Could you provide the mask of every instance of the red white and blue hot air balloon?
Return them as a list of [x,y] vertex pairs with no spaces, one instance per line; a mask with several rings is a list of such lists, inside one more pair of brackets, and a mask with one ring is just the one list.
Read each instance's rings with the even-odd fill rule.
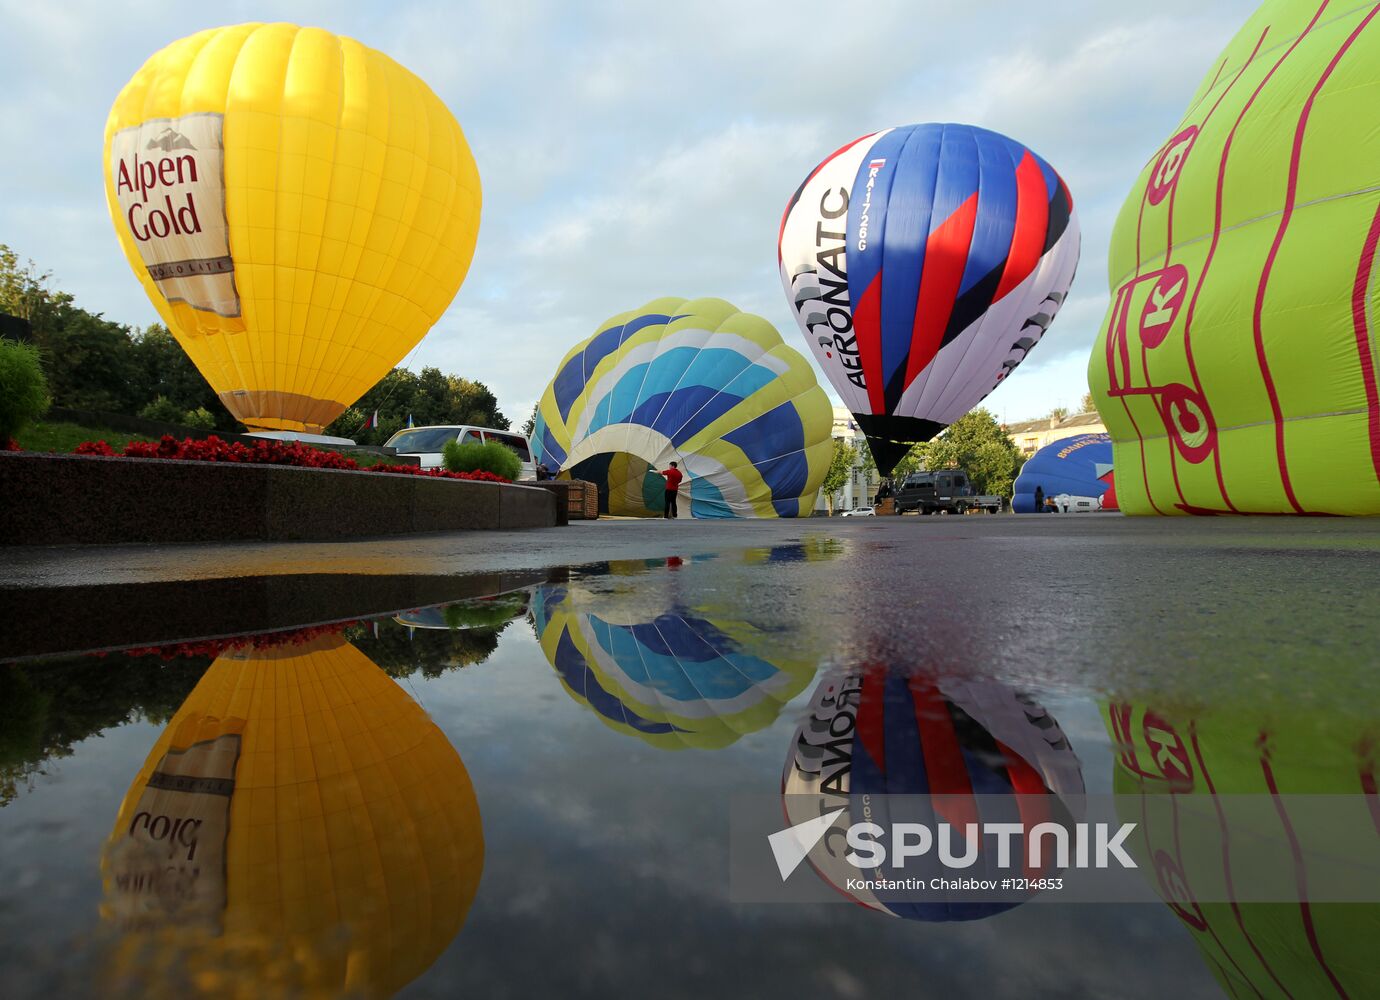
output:
[[874,132],[843,146],[814,169],[791,198],[782,219],[778,248],[782,281],[798,321],[820,365],[867,436],[879,470],[888,474],[912,443],[929,440],[976,405],[1022,361],[1044,333],[1068,293],[1078,262],[1080,233],[1068,187],[1048,163],[1020,143],[982,128],[955,124],[922,124]]
[[[940,823],[962,832],[968,824],[1019,823],[1011,856],[1024,859],[1026,839],[1042,824],[1052,823],[1071,831],[1082,814],[1085,791],[1081,763],[1057,721],[1037,701],[995,680],[948,675],[867,662],[855,670],[826,673],[814,693],[807,714],[795,732],[786,762],[781,786],[786,822],[795,826],[840,809],[845,813],[805,856],[821,878],[861,905],[895,916],[922,921],[976,920],[1011,909],[1036,894],[1026,889],[975,897],[960,889],[929,891],[919,900],[913,891],[866,886],[866,872],[847,861],[841,832],[866,819],[883,827],[889,840],[895,823],[917,822],[935,829]],[[1002,867],[993,841],[984,840],[965,870],[945,869],[931,852],[916,866],[877,872],[887,878],[971,876],[999,880],[1013,871]],[[1054,877],[1059,870],[1047,854],[1040,869],[1023,868],[1026,878]]]

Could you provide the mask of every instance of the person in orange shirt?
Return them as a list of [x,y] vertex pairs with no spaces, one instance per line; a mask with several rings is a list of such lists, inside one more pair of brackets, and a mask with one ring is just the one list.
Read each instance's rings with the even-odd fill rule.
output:
[[660,470],[659,474],[664,477],[666,482],[665,499],[665,518],[678,518],[677,503],[679,487],[684,477],[678,467],[678,463],[673,461],[668,469]]

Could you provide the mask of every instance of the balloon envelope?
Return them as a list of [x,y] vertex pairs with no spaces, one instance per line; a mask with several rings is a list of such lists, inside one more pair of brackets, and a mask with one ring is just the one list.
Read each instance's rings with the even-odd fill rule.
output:
[[291,976],[295,991],[389,996],[430,966],[459,930],[476,892],[483,863],[483,839],[475,792],[460,757],[419,705],[362,653],[337,635],[293,646],[223,654],[214,662],[165,729],[124,799],[105,857],[105,915],[127,932],[121,952],[124,975],[160,976],[149,963],[178,962],[185,974],[205,973],[254,995],[276,976]]
[[[1169,704],[1113,702],[1105,706],[1105,721],[1116,749],[1113,788],[1125,820],[1139,825],[1127,845],[1143,873],[1196,942],[1210,970],[1229,996],[1374,996],[1380,993],[1380,972],[1374,960],[1375,941],[1380,940],[1380,902],[1327,902],[1316,897],[1318,883],[1336,883],[1339,870],[1357,872],[1357,885],[1373,879],[1380,819],[1376,805],[1375,726],[1364,710],[1352,716],[1293,701],[1282,710],[1239,705],[1187,711]],[[1238,887],[1253,885],[1263,870],[1285,873],[1298,898],[1284,902],[1237,902]],[[1300,822],[1289,814],[1308,798],[1312,795],[1329,824]],[[1342,795],[1357,803],[1350,825],[1332,817],[1347,816],[1336,805]],[[1162,802],[1167,795],[1185,803],[1182,807],[1143,809],[1137,801]]]
[[[845,813],[835,824],[840,830],[866,816],[886,829],[890,822],[922,822],[933,829],[941,822],[961,831],[967,823],[1019,822],[1027,833],[1038,823],[1053,822],[1070,829],[1075,816],[1068,803],[1084,793],[1081,766],[1061,728],[1042,706],[997,682],[899,671],[873,665],[859,671],[827,675],[816,688],[807,717],[796,731],[783,773],[782,792],[788,822],[794,825],[843,807]],[[861,873],[840,855],[818,847],[807,856],[821,877],[862,905],[896,916],[925,921],[978,920],[1012,908],[1022,901],[964,901],[962,892],[935,892],[921,902],[882,890],[847,887]],[[993,850],[983,846],[965,876],[1000,878],[1011,870],[994,867]],[[923,877],[955,875],[936,861]],[[909,866],[903,876],[920,877]]]
[[1370,6],[1325,7],[1308,0],[1267,0],[1211,65],[1179,127],[1154,152],[1120,210],[1109,251],[1111,305],[1089,360],[1089,386],[1115,445],[1120,508],[1129,514],[1380,514],[1380,350],[1374,318],[1380,299],[1380,104],[1380,27]]
[[574,583],[538,586],[532,605],[536,631],[543,650],[569,694],[592,709],[606,725],[662,749],[721,748],[772,723],[784,705],[803,690],[813,675],[816,664],[787,658],[775,650],[774,635],[728,615],[692,609],[648,581],[641,601],[607,600]]
[[1076,497],[1111,498],[1109,503],[1103,502],[1104,509],[1114,509],[1116,504],[1113,475],[1111,438],[1105,434],[1085,434],[1054,441],[1040,449],[1025,462],[1015,482],[1011,509],[1016,513],[1041,513],[1036,504],[1036,490],[1042,499],[1066,493]]
[[448,306],[469,267],[480,221],[480,182],[473,159],[454,116],[421,80],[383,54],[323,30],[283,24],[246,24],[202,31],[154,53],[114,100],[105,131],[105,182],[108,205],[125,255],[163,320],[233,415],[252,427],[319,432],[404,358]]
[[688,481],[680,487],[694,517],[809,517],[832,455],[832,408],[805,359],[783,343],[775,329],[762,318],[741,312],[724,300],[666,298],[614,317],[565,356],[541,400],[532,437],[536,459],[566,477],[596,482],[603,513],[657,517],[664,509],[664,480],[656,472],[676,460]]
[[801,329],[821,367],[867,435],[879,470],[887,475],[912,442],[929,440],[975,405],[1020,364],[1051,323],[1072,282],[1079,252],[1079,227],[1067,186],[1049,164],[1019,143],[997,133],[967,125],[925,124],[882,130],[848,143],[817,166],[796,191],[783,214],[778,244],[781,279]]

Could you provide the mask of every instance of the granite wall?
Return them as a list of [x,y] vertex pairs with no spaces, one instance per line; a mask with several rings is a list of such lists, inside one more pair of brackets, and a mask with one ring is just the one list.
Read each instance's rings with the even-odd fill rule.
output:
[[325,541],[428,532],[549,527],[566,521],[553,493],[535,487],[378,473],[243,464],[0,452],[0,546],[24,545],[216,542],[228,541]]

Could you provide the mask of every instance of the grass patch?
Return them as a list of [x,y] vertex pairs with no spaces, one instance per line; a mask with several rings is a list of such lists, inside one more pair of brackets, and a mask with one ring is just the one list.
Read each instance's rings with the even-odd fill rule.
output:
[[70,453],[84,441],[105,440],[115,451],[121,451],[130,441],[145,441],[158,440],[148,436],[122,432],[107,428],[89,427],[71,423],[59,422],[52,423],[37,421],[24,428],[15,438],[22,450],[56,453]]

